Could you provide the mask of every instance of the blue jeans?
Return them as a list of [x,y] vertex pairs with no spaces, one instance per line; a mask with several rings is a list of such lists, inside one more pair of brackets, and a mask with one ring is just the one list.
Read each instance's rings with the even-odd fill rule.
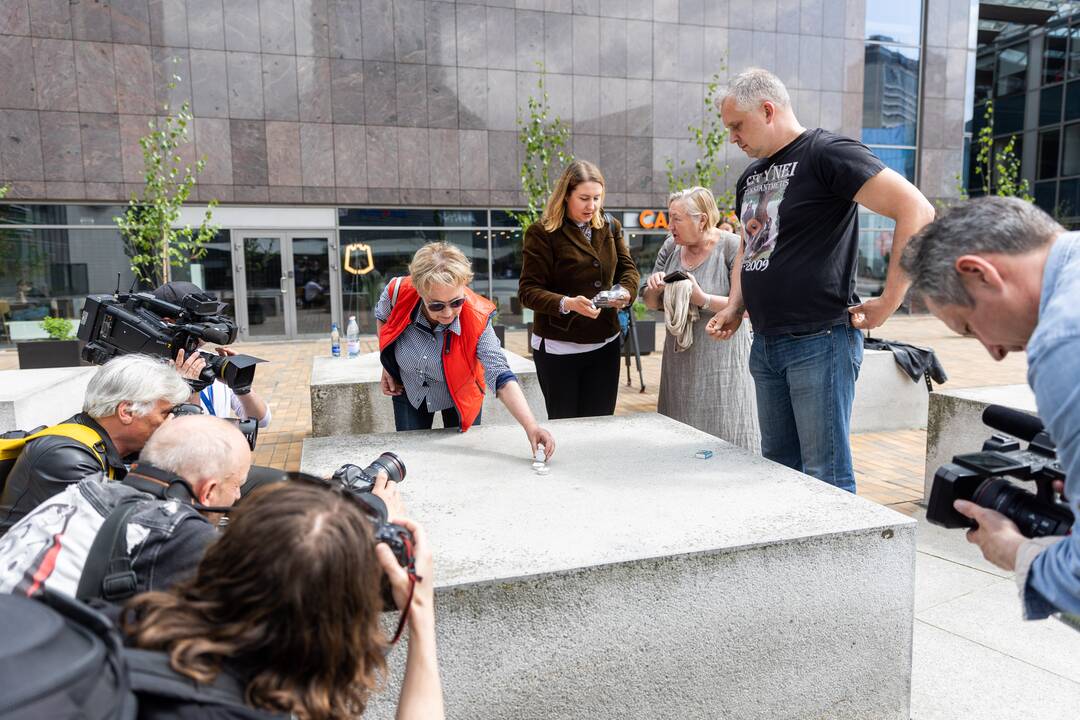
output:
[[754,335],[749,366],[755,385],[763,455],[767,458],[853,493],[855,486],[849,438],[850,422],[856,382],[863,357],[863,336],[860,330],[844,325],[838,325],[808,335]]
[[[426,411],[423,402],[420,408],[414,408],[404,393],[392,398],[395,420],[396,431],[423,430],[429,430],[433,427],[434,413]],[[460,427],[460,419],[456,408],[452,407],[441,411],[444,428]],[[482,412],[475,419],[473,425],[480,425]]]

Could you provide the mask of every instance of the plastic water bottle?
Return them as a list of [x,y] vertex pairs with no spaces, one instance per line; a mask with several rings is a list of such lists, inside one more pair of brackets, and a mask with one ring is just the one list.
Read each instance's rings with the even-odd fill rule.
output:
[[331,342],[331,352],[333,357],[341,357],[340,338],[340,333],[336,322],[332,324],[330,336]]
[[356,358],[360,353],[359,330],[355,316],[350,316],[347,328],[347,353],[349,358]]

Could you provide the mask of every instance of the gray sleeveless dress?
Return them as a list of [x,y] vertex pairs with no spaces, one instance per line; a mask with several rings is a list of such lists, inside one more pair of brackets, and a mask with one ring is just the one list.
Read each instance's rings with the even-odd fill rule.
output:
[[[657,412],[755,452],[761,452],[754,385],[748,368],[751,340],[749,323],[744,321],[734,336],[727,341],[717,341],[706,335],[705,326],[714,313],[703,309],[693,328],[694,342],[688,350],[676,352],[675,337],[666,332]],[[727,296],[730,291],[730,274],[739,243],[737,235],[722,232],[720,240],[706,259],[694,269],[682,265],[681,249],[669,235],[657,256],[653,271],[669,273],[681,269],[693,275],[703,290],[709,294]]]

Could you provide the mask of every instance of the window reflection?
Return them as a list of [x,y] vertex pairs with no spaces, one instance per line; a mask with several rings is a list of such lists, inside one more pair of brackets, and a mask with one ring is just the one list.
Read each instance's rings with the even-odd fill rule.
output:
[[1065,79],[1066,53],[1067,48],[1068,28],[1058,28],[1048,32],[1044,40],[1043,63],[1043,84],[1049,84],[1059,82]]
[[920,42],[920,34],[922,10],[922,0],[866,0],[866,38],[918,46]]
[[919,65],[919,51],[915,49],[872,44],[867,44],[865,51],[865,66],[863,108],[863,142],[874,145],[890,145],[913,146],[915,142],[918,111]]
[[998,71],[996,93],[999,96],[1007,95],[1023,91],[1026,86],[1026,74],[1028,62],[1028,45],[1026,42],[1015,46],[1001,50],[998,55]]

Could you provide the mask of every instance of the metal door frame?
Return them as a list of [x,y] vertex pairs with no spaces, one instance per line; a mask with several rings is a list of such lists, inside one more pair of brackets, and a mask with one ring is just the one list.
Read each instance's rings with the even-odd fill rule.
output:
[[[239,331],[239,339],[243,341],[278,341],[320,337],[322,333],[300,336],[297,331],[296,302],[296,290],[294,280],[294,265],[293,242],[296,238],[325,238],[327,242],[327,257],[330,280],[331,318],[340,325],[340,283],[338,242],[337,231],[333,229],[278,229],[238,228],[231,230],[231,246],[233,270],[234,307]],[[245,238],[279,238],[282,275],[279,281],[281,292],[285,296],[283,304],[285,327],[285,335],[266,335],[252,336],[250,332],[247,302],[248,294],[244,248]]]

